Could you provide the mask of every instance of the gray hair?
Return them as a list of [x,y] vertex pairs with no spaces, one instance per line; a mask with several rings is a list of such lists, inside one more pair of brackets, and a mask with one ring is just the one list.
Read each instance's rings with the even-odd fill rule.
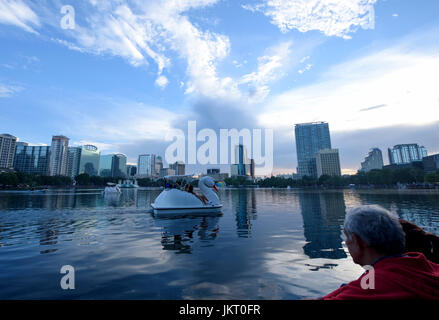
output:
[[357,235],[371,247],[381,254],[391,255],[403,253],[405,248],[405,234],[400,223],[397,215],[377,205],[364,205],[350,209],[346,214],[344,225],[344,229],[351,239],[353,232]]

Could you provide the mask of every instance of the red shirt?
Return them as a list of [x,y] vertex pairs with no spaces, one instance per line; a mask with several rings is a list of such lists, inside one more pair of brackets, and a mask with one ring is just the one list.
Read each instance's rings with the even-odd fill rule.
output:
[[408,253],[400,257],[393,257],[380,260],[373,266],[375,275],[374,285],[375,289],[362,289],[360,280],[368,274],[368,271],[359,278],[323,297],[324,300],[338,300],[359,299],[357,300],[372,299],[376,300],[383,299],[439,299],[439,265],[427,260],[425,256],[421,253]]

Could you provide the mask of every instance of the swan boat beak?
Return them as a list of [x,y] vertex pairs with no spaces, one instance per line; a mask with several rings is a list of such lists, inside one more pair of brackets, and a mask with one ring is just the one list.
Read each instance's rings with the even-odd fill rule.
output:
[[217,188],[216,184],[214,184],[213,189],[217,192],[218,192],[218,188]]

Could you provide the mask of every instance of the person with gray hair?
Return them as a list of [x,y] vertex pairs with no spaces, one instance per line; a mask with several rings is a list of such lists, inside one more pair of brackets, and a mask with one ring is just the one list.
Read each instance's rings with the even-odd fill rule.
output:
[[420,252],[405,253],[405,234],[397,215],[377,205],[365,205],[349,209],[346,214],[343,231],[346,237],[345,243],[354,262],[364,267],[367,271],[358,279],[336,290],[321,299],[327,300],[366,299],[439,299],[439,265],[430,261]]

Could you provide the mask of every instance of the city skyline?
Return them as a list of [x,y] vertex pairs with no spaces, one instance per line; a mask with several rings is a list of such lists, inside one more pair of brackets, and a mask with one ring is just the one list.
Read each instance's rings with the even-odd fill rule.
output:
[[164,155],[167,145],[166,134],[173,129],[182,129],[189,120],[196,120],[201,128],[210,128],[217,131],[221,128],[274,128],[274,174],[293,172],[297,164],[292,127],[294,123],[325,121],[330,122],[332,143],[339,149],[343,173],[355,173],[368,150],[374,146],[383,150],[400,143],[420,143],[432,154],[439,153],[439,142],[436,138],[439,127],[439,98],[436,87],[439,73],[439,24],[435,15],[439,10],[439,2],[431,0],[406,3],[394,0],[353,0],[354,5],[348,8],[344,1],[334,1],[331,8],[326,1],[318,1],[320,11],[307,11],[301,0],[285,0],[280,4],[263,0],[248,1],[208,0],[187,1],[157,0],[144,3],[129,0],[100,2],[92,1],[75,1],[75,29],[64,29],[61,24],[62,16],[60,3],[50,0],[37,3],[16,0],[14,8],[9,1],[0,0],[3,12],[0,18],[0,38],[5,49],[0,54],[0,100],[2,131],[13,134],[32,145],[47,144],[47,132],[69,136],[71,146],[96,145],[103,153],[122,153],[127,155],[129,163],[135,163],[138,155],[146,152]]
[[[169,163],[163,162],[162,156],[157,154],[147,153],[141,154],[137,156],[137,161],[133,163],[129,163],[125,154],[115,152],[102,154],[99,148],[93,145],[87,144],[79,146],[67,146],[67,153],[64,166],[64,175],[74,177],[73,172],[104,176],[101,172],[104,157],[109,157],[110,161],[107,169],[111,170],[111,176],[114,176],[114,170],[112,162],[114,157],[123,157],[124,165],[125,169],[118,170],[128,176],[127,170],[128,166],[132,167],[136,167],[137,175],[142,176],[154,176],[154,172],[157,176],[163,175],[159,173],[165,169],[177,172],[181,172],[177,165],[183,164],[182,172],[186,172],[187,163],[183,162]],[[328,169],[337,172],[341,169],[342,164],[339,158],[339,149],[331,149],[331,136],[327,122],[315,122],[313,123],[303,123],[294,125],[296,129],[295,142],[297,146],[296,135],[301,135],[302,144],[308,144],[308,147],[302,145],[303,152],[307,154],[311,157],[313,169],[310,176],[318,176],[322,169],[321,164],[316,166],[316,157],[320,152],[327,153],[336,153],[337,159],[336,161],[338,168]],[[382,169],[384,164],[392,165],[399,165],[408,164],[414,161],[422,162],[425,157],[437,157],[438,154],[429,153],[424,146],[420,146],[416,143],[401,143],[393,146],[393,148],[388,147],[388,161],[385,162],[380,149],[375,147],[370,147],[369,154],[363,158],[364,161],[360,162],[358,168],[355,172],[350,174],[355,174],[362,171],[366,172],[371,170],[364,166],[367,162],[372,160],[376,162],[374,151],[378,151],[382,165],[375,166],[373,169]],[[234,146],[235,152],[235,161],[238,165],[232,162],[227,165],[215,164],[197,165],[198,170],[188,172],[188,174],[202,174],[210,169],[219,169],[223,173],[226,167],[226,173],[232,175],[238,175],[239,170],[233,168],[245,162],[244,159],[249,162],[248,167],[244,170],[254,172],[255,165],[253,159],[248,158],[246,154],[246,149],[244,145],[240,143]],[[56,135],[52,136],[52,146],[44,144],[35,145],[22,141],[17,137],[8,133],[0,134],[0,136],[16,143],[14,154],[17,156],[20,152],[26,154],[26,148],[30,149],[32,154],[42,152],[45,147],[43,157],[48,156],[48,159],[42,161],[47,162],[48,175],[52,175],[50,166],[52,156],[51,151],[54,141],[60,140],[67,140],[67,144],[70,139],[62,135]],[[406,150],[404,151],[397,151],[407,153],[406,157],[410,157],[409,152],[414,153],[408,148],[415,148],[416,150],[414,158],[407,161],[392,162],[392,158],[391,150]],[[266,175],[256,175],[260,177],[273,175],[278,176],[295,174],[299,177],[307,174],[300,174],[297,166],[296,170],[292,169],[286,172],[278,173],[273,173]],[[97,165],[92,162],[95,160],[90,160],[93,165],[87,170],[83,158],[90,158],[94,152],[98,156]],[[148,172],[142,172],[140,159],[143,157],[153,157],[146,166],[151,166]],[[28,160],[20,158],[20,167],[29,167]],[[54,169],[59,171],[58,164],[64,162],[59,160]],[[87,156],[80,156],[84,151],[90,154]],[[318,127],[317,132],[315,128],[311,131],[310,127]],[[16,160],[16,156],[11,162],[15,164]],[[257,176],[253,174],[246,174],[247,176]],[[59,150],[57,143],[54,149]],[[11,149],[9,142],[7,150]],[[305,152],[310,147],[314,148]],[[96,174],[90,171],[96,170]],[[166,169],[163,164],[168,166]],[[401,154],[400,158],[404,158]],[[301,132],[305,129],[306,132]]]

